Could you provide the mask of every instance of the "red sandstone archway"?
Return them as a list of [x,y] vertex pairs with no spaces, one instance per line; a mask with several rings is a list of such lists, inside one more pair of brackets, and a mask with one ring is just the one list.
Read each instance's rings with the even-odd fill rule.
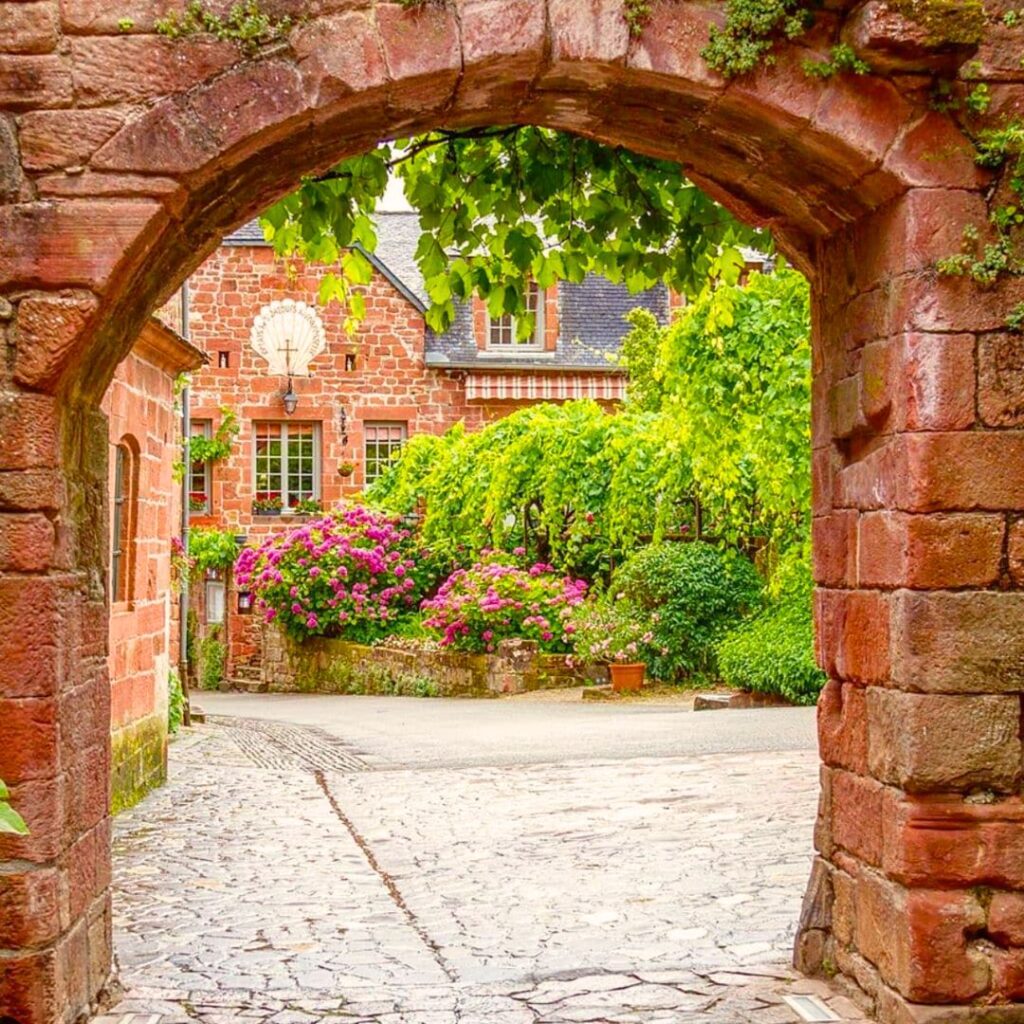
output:
[[[388,137],[443,125],[531,122],[578,132],[682,162],[697,181],[744,218],[770,224],[788,255],[813,278],[815,314],[815,541],[821,659],[832,679],[821,700],[822,796],[814,870],[797,955],[806,968],[834,965],[868,992],[886,1022],[975,1020],[970,1005],[992,1004],[986,1022],[1020,1020],[1024,998],[1024,805],[1021,801],[1024,628],[1024,430],[1012,388],[989,362],[990,339],[1019,295],[936,279],[934,260],[957,249],[963,224],[984,220],[984,180],[955,124],[927,105],[927,53],[885,77],[810,79],[799,68],[808,51],[789,47],[774,70],[728,84],[707,70],[699,53],[721,5],[688,0],[659,4],[642,39],[629,40],[618,0],[465,0],[411,14],[393,2],[326,0],[274,50],[247,60],[232,43],[163,41],[151,32],[157,3],[42,0],[22,6],[0,48],[0,235],[0,310],[8,354],[0,374],[0,767],[33,830],[30,839],[0,838],[0,1009],[22,1024],[72,1020],[96,998],[110,971],[107,617],[103,588],[106,425],[96,409],[112,373],[148,314],[231,228],[292,187],[298,177]],[[1020,72],[992,32],[980,55],[1006,106],[1021,98]],[[824,48],[840,15],[828,14],[808,46]]]

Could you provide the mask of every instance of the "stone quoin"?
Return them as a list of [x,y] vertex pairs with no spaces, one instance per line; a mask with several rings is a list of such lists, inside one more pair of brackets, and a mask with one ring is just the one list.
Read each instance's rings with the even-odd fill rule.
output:
[[[711,72],[699,54],[725,5],[701,0],[656,3],[643,35],[630,38],[619,0],[457,0],[411,12],[392,2],[279,3],[305,16],[279,45],[249,57],[230,41],[168,41],[153,33],[160,3],[0,2],[0,322],[6,353],[0,373],[0,769],[32,835],[0,839],[0,1015],[21,1024],[72,1022],[89,1011],[111,980],[109,873],[110,732],[88,726],[108,716],[108,428],[100,400],[149,316],[229,233],[294,186],[299,177],[388,138],[437,127],[530,122],[573,131],[681,163],[691,178],[741,217],[771,227],[785,255],[813,281],[815,527],[819,656],[831,679],[820,704],[822,791],[816,858],[795,953],[802,969],[837,971],[864,992],[887,1024],[1020,1021],[1024,1012],[1020,902],[1024,893],[1020,705],[1024,682],[1024,442],[1018,338],[1005,330],[1007,312],[1024,297],[1020,278],[988,288],[936,276],[935,261],[959,249],[964,224],[985,222],[988,179],[953,119],[928,104],[935,73],[949,73],[949,50],[908,28],[898,3],[827,3],[813,32],[781,48],[775,66],[729,82]],[[995,0],[975,56],[996,113],[1021,108],[1024,82],[1014,31],[998,18],[1013,5]],[[878,74],[810,79],[801,67],[836,41],[837,22]]]

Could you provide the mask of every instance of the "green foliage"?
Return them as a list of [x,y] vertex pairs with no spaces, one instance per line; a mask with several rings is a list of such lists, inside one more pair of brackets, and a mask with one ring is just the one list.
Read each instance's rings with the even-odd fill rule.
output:
[[719,674],[724,682],[736,688],[779,695],[799,704],[814,704],[827,678],[814,660],[812,608],[813,583],[807,561],[797,549],[781,562],[769,588],[769,603],[760,614],[740,624],[723,638],[717,648]]
[[118,30],[123,33],[129,32],[134,26],[134,20],[129,17],[122,17],[117,21]]
[[203,575],[208,570],[229,570],[233,565],[240,549],[232,531],[210,527],[208,528],[194,528],[189,531],[189,551],[190,575],[197,577]]
[[616,601],[626,602],[633,615],[647,620],[653,636],[648,667],[656,678],[666,681],[711,679],[715,673],[715,645],[741,617],[760,604],[762,583],[751,561],[735,553],[722,551],[703,542],[683,544],[656,544],[641,549],[615,572],[609,592]]
[[[674,534],[707,535],[750,548],[771,541],[782,545],[806,533],[810,496],[810,367],[808,293],[806,282],[793,271],[753,276],[746,288],[720,286],[687,308],[676,325],[660,330],[650,318],[638,313],[627,347],[627,365],[639,385],[625,411],[612,415],[587,401],[528,407],[470,434],[460,425],[443,437],[424,435],[412,438],[397,461],[365,492],[368,501],[402,515],[423,511],[422,540],[439,558],[464,565],[486,548],[524,549],[527,556],[589,579],[604,577],[615,563],[644,542]],[[658,353],[656,367],[650,368],[652,350]]]
[[422,541],[439,559],[465,565],[487,548],[522,549],[522,557],[555,564],[560,570],[589,578],[607,573],[614,559],[636,547],[645,537],[660,536],[668,529],[692,526],[691,477],[675,424],[669,418],[650,413],[609,415],[591,401],[530,406],[470,434],[460,425],[443,437],[413,437],[399,458],[366,493],[367,501],[404,515],[426,506],[421,528]]
[[872,70],[869,64],[858,57],[853,49],[848,44],[844,43],[831,47],[829,59],[825,61],[803,61],[803,70],[812,77],[829,78],[837,74],[847,72],[858,75],[868,74]]
[[229,407],[221,406],[222,419],[213,437],[193,436],[188,439],[188,457],[194,463],[214,462],[226,459],[231,455],[234,441],[240,431],[236,414]]
[[1013,120],[1000,127],[983,130],[976,139],[977,164],[996,171],[1009,164],[1009,188],[1020,204],[1000,204],[990,210],[987,240],[983,241],[981,230],[975,225],[966,225],[963,234],[961,251],[939,261],[937,268],[940,274],[948,276],[967,276],[982,286],[991,286],[1004,274],[1019,276],[1024,270],[1024,257],[1021,252],[1020,230],[1024,221],[1024,122]]
[[658,373],[658,359],[661,342],[662,330],[656,318],[649,310],[639,307],[630,312],[626,318],[631,328],[622,341],[618,361],[628,374],[627,399],[629,409],[640,412],[656,412],[661,409],[664,389],[663,382]]
[[225,677],[227,654],[227,649],[221,638],[221,631],[219,626],[211,626],[199,645],[200,687],[206,690],[216,690]]
[[168,676],[168,731],[172,736],[178,732],[184,720],[185,700],[184,693],[179,675],[175,669],[171,669]]
[[9,803],[9,790],[1,778],[0,780],[0,834],[28,835],[28,830],[24,821]]
[[814,18],[809,0],[727,0],[725,25],[721,29],[712,27],[710,41],[701,54],[709,66],[727,77],[735,77],[752,71],[763,64],[772,64],[775,60],[773,51],[779,40],[792,40],[805,33],[813,23]]
[[401,181],[407,200],[418,213],[421,233],[415,255],[431,303],[426,319],[431,328],[442,332],[452,323],[458,303],[480,295],[493,315],[517,314],[521,339],[533,332],[532,317],[525,315],[525,288],[529,278],[546,288],[559,279],[577,282],[593,271],[638,292],[662,281],[681,293],[696,294],[712,275],[734,282],[743,266],[741,245],[771,248],[768,233],[743,226],[682,176],[679,166],[561,132],[527,125],[442,131],[382,144],[368,153],[344,161],[322,176],[305,180],[298,191],[278,202],[262,217],[263,230],[281,256],[297,255],[341,269],[324,277],[320,298],[348,303],[350,328],[363,312],[360,288],[373,273],[365,254],[377,246],[373,215],[393,173]]
[[689,456],[694,492],[716,524],[715,531],[728,543],[747,543],[757,536],[784,546],[806,531],[810,501],[810,396],[809,291],[805,279],[795,271],[781,270],[771,275],[753,274],[746,287],[721,287],[707,292],[664,334],[659,371],[665,383],[663,412],[675,426],[679,445]]
[[276,20],[262,10],[258,0],[247,0],[233,4],[226,16],[222,16],[200,0],[188,0],[182,12],[170,11],[153,25],[157,33],[171,39],[184,38],[202,34],[211,35],[220,41],[236,41],[247,54],[253,54],[261,48],[286,37],[293,23],[288,15]]
[[323,506],[319,499],[313,498],[306,498],[299,501],[292,509],[296,513],[308,515],[316,515],[323,512]]

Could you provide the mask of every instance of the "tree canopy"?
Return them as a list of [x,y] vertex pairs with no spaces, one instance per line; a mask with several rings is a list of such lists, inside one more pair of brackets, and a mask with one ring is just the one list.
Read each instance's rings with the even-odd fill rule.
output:
[[459,561],[488,548],[524,548],[527,555],[591,579],[599,577],[635,548],[666,536],[705,537],[750,551],[768,545],[781,549],[806,538],[810,501],[810,364],[807,282],[793,270],[782,270],[772,275],[754,274],[746,286],[720,286],[686,308],[675,324],[662,328],[645,312],[634,313],[625,351],[633,354],[629,372],[637,375],[624,410],[613,415],[592,402],[529,406],[472,433],[459,426],[443,436],[419,435],[411,439],[396,462],[367,492],[368,499],[400,514],[423,510],[422,539],[439,557]]
[[524,339],[533,331],[532,318],[526,314],[524,292],[529,278],[545,288],[556,280],[580,281],[588,273],[598,273],[637,292],[662,281],[679,292],[695,297],[712,277],[734,283],[743,265],[741,246],[772,247],[768,233],[743,225],[686,179],[678,165],[566,133],[529,125],[438,132],[381,144],[375,150],[343,161],[320,177],[304,179],[299,189],[273,206],[262,218],[264,230],[281,256],[299,256],[338,268],[324,278],[320,298],[347,302],[353,322],[362,316],[363,300],[356,286],[368,282],[373,271],[363,253],[376,250],[374,215],[393,175],[400,180],[406,198],[419,217],[421,235],[415,256],[431,302],[426,319],[434,330],[445,330],[455,317],[456,303],[477,294],[486,301],[492,315],[519,314],[518,329]]

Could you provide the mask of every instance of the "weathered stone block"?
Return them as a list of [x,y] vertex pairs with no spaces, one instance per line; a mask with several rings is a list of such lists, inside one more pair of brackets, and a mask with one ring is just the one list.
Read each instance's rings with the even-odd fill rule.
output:
[[985,334],[978,341],[978,401],[982,421],[988,426],[1003,427],[1024,425],[1024,338],[1018,334]]
[[999,580],[1005,524],[1002,516],[997,514],[956,514],[910,515],[894,512],[868,512],[860,516],[857,551],[858,583],[862,586],[921,588],[928,589],[968,586],[990,586]]
[[935,693],[1017,693],[1024,688],[1024,594],[993,592],[918,592],[901,591],[894,597],[892,646],[893,656],[892,678],[897,685],[919,691]]
[[871,688],[867,695],[869,768],[877,779],[913,792],[983,788],[1007,792],[1015,790],[1022,775],[1022,748],[1019,734],[1020,702],[1015,696],[947,696]]

